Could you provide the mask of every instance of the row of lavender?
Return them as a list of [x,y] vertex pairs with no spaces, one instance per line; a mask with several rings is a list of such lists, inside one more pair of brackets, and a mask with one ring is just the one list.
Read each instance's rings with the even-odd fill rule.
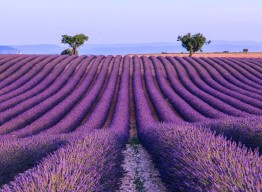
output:
[[19,140],[15,142],[11,142],[0,147],[5,147],[6,151],[1,151],[1,155],[3,155],[0,178],[3,185],[0,191],[108,191],[114,191],[118,186],[118,181],[122,174],[121,167],[122,158],[121,151],[127,141],[127,134],[122,134],[117,131],[127,131],[122,127],[118,127],[117,130],[108,128],[110,130],[98,130],[88,134],[81,134],[41,137],[43,136]]
[[200,127],[190,124],[157,124],[145,127],[139,129],[140,140],[152,156],[161,175],[163,180],[171,191],[251,191],[261,191],[262,187],[262,158],[257,151],[252,151],[245,147],[227,139],[221,135],[216,135],[205,127]]
[[[175,118],[173,123],[168,124],[166,123],[160,124],[156,122],[145,96],[140,94],[143,90],[142,83],[142,75],[138,72],[141,64],[139,64],[140,60],[136,57],[135,64],[134,78],[136,82],[134,85],[135,102],[141,106],[136,108],[136,112],[139,117],[137,121],[139,128],[139,136],[142,143],[147,149],[153,157],[163,179],[167,185],[170,191],[260,191],[262,188],[262,159],[257,150],[253,152],[240,144],[227,140],[230,138],[249,147],[262,149],[262,121],[261,117],[237,118],[229,117],[219,120],[209,120],[194,124],[186,123],[178,123]],[[166,118],[166,112],[158,113],[161,119]],[[217,134],[224,133],[228,138],[221,135],[217,135],[209,129],[217,131]],[[172,122],[172,118],[166,121]],[[164,106],[159,102],[160,106]]]
[[[54,83],[42,92],[37,95],[33,95],[33,97],[22,102],[7,110],[3,110],[1,114],[1,128],[2,140],[16,138],[21,138],[34,135],[39,133],[44,134],[48,134],[65,133],[73,131],[77,128],[76,132],[88,131],[102,127],[106,120],[111,121],[108,118],[112,105],[114,97],[116,101],[116,85],[119,80],[120,64],[122,67],[122,62],[129,62],[119,56],[114,58],[111,55],[106,58],[102,56],[95,58],[92,55],[83,61],[83,57],[79,57],[72,63],[67,68],[57,79]],[[15,97],[10,100],[17,101],[19,98]],[[4,106],[7,102],[2,102],[0,105]],[[85,75],[85,68],[88,68]],[[30,93],[30,90],[24,94]],[[25,95],[19,95],[20,98]],[[78,63],[82,61],[81,65]],[[40,86],[45,83],[41,83]]]
[[[88,57],[82,56],[78,58],[70,57],[59,57],[55,56],[44,58],[46,56],[24,56],[23,60],[19,57],[6,61],[3,57],[0,71],[2,76],[7,78],[0,81],[0,85],[6,86],[6,82],[14,82],[0,90],[0,133],[3,139],[16,137],[21,138],[41,133],[65,133],[74,131],[83,125],[90,125],[88,129],[93,129],[103,126],[104,120],[108,115],[116,87],[118,73],[121,60],[120,56],[114,58],[110,56],[105,58],[101,56],[97,57],[92,56]],[[229,59],[225,60],[219,59],[200,59],[161,57],[140,58],[134,57],[131,61],[140,60],[144,72],[145,88],[157,114],[166,113],[160,121],[175,122],[183,120],[191,122],[197,122],[212,119],[224,118],[229,115],[243,117],[251,115],[262,115],[262,110],[260,84],[258,80],[262,78],[259,72],[261,65],[258,60],[250,61],[247,66],[237,60],[238,66]],[[97,121],[98,114],[103,114],[102,121]],[[247,75],[243,77],[243,69]],[[213,60],[220,64],[218,66]],[[26,75],[22,74],[27,71]],[[104,105],[108,105],[105,109]]]
[[[56,135],[46,134],[13,141],[9,140],[5,140],[1,141],[1,157],[5,157],[1,161],[1,171],[0,178],[1,184],[7,183],[14,175],[24,171],[36,164],[36,161],[43,159],[39,165],[17,176],[13,182],[3,186],[2,191],[96,191],[114,191],[118,186],[119,177],[122,175],[121,168],[122,157],[121,152],[128,138],[129,112],[129,89],[130,57],[125,57],[121,66],[120,82],[118,95],[110,127],[92,132],[87,132],[86,125],[83,125],[82,131],[71,134]],[[115,61],[115,65],[112,71],[112,75],[109,79],[107,87],[104,92],[103,97],[112,99],[113,86],[115,86],[120,62],[119,56]],[[108,105],[101,105],[97,111],[97,115],[103,115]],[[54,152],[53,154],[46,156],[49,152]],[[100,117],[95,120],[99,121]]]

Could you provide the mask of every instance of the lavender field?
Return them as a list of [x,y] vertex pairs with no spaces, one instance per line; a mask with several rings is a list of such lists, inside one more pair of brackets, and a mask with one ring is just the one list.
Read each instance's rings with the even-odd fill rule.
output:
[[124,159],[122,151],[130,140],[137,138],[150,155],[168,191],[243,191],[258,192],[262,190],[262,58],[225,58],[213,57],[207,58],[159,56],[92,56],[0,55],[0,191],[7,192],[17,191],[21,192],[42,191],[119,191],[124,172],[122,166]]

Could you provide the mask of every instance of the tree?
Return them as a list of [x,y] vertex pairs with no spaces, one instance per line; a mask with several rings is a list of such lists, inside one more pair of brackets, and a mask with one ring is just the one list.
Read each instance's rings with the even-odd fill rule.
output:
[[243,48],[243,52],[247,53],[248,51],[249,50],[245,48],[244,50]]
[[194,52],[201,51],[202,53],[202,48],[204,44],[209,44],[212,42],[210,41],[207,42],[205,37],[201,34],[200,33],[193,35],[190,34],[192,33],[189,33],[183,36],[178,36],[178,37],[177,41],[181,41],[182,42],[182,46],[190,52],[189,56],[192,57]]
[[66,44],[70,44],[68,45],[72,48],[73,54],[73,55],[77,55],[78,54],[77,49],[84,44],[84,42],[88,40],[88,36],[86,36],[83,34],[78,34],[74,36],[62,35],[62,38],[61,43]]

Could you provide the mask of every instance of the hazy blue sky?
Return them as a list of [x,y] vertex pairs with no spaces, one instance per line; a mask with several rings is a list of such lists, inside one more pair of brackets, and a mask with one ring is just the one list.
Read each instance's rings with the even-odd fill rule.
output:
[[60,44],[61,34],[69,34],[84,33],[90,37],[89,43],[96,44],[127,43],[168,42],[175,42],[178,35],[190,32],[202,32],[208,39],[215,40],[245,40],[262,41],[262,0],[173,0],[0,0],[0,45],[23,44]]

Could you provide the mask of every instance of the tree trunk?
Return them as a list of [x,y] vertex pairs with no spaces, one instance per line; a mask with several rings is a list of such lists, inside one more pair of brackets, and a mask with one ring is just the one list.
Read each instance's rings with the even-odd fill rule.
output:
[[77,55],[77,49],[75,48],[73,48],[73,55]]
[[190,49],[190,52],[189,57],[192,57],[193,55],[193,49]]

